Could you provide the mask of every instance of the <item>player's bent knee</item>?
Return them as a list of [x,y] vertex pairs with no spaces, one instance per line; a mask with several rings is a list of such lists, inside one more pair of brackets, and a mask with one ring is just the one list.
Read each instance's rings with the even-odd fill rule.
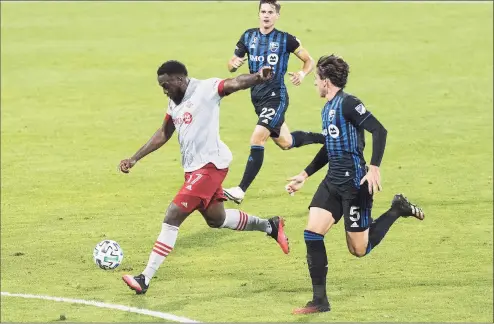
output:
[[269,138],[270,132],[268,129],[262,126],[257,125],[250,139],[251,145],[255,145],[264,146],[268,138]]
[[349,248],[349,252],[353,255],[359,258],[364,257],[367,253],[366,248]]
[[329,230],[335,222],[334,218],[330,212],[321,208],[311,207],[310,209],[308,222],[306,228],[309,231],[323,235],[325,235]]
[[264,146],[266,142],[267,141],[261,138],[255,137],[255,135],[254,134],[251,138],[250,143],[252,145],[260,146]]
[[207,219],[206,221],[207,225],[211,228],[220,228],[224,222],[220,219]]
[[292,147],[292,143],[284,140],[274,140],[276,145],[279,147],[283,150],[290,150]]
[[167,211],[163,222],[170,225],[174,226],[179,227],[181,224],[187,217],[187,216],[191,213],[183,210],[174,203],[172,202],[169,206]]
[[350,242],[348,244],[348,249],[351,254],[357,257],[364,257],[367,253],[367,244]]
[[293,146],[293,138],[291,134],[292,133],[286,132],[281,132],[278,137],[272,137],[273,140],[277,146],[284,150],[288,150],[292,148]]
[[369,242],[369,230],[361,231],[354,232],[346,231],[346,237],[348,249],[351,254],[359,258],[365,256],[367,253],[367,249]]

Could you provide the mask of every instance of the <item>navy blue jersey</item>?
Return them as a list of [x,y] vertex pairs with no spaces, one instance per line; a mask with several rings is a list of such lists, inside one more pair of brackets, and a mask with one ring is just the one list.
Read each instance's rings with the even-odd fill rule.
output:
[[247,53],[250,73],[257,73],[261,67],[270,65],[273,69],[274,74],[272,80],[255,86],[251,88],[251,97],[254,102],[260,103],[274,99],[279,99],[286,100],[288,96],[284,82],[284,77],[286,73],[290,54],[294,52],[300,46],[300,42],[293,35],[276,29],[265,35],[260,32],[259,28],[253,28],[244,32],[237,43],[234,53],[237,57],[243,58]]
[[321,113],[322,121],[322,132],[325,137],[325,143],[328,154],[329,166],[328,175],[331,182],[337,185],[343,184],[351,181],[356,188],[360,188],[360,181],[366,172],[365,165],[366,164],[363,153],[365,145],[365,139],[364,130],[360,125],[372,114],[365,107],[363,103],[357,98],[340,90],[332,100],[326,103]]

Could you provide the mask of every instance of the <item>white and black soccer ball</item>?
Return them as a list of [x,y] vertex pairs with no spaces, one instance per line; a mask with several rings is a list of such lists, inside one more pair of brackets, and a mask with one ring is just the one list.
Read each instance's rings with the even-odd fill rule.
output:
[[123,250],[118,243],[112,240],[104,240],[98,243],[94,249],[93,256],[94,263],[104,270],[111,270],[117,268],[121,263],[123,259],[124,255]]

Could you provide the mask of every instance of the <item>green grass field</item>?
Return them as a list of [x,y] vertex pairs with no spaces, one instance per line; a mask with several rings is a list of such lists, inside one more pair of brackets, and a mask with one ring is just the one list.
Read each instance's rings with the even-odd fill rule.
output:
[[[256,3],[76,2],[52,3],[1,3],[1,291],[93,300],[149,309],[203,321],[298,321],[302,322],[349,321],[493,322],[493,193],[492,189],[493,103],[493,17],[491,4],[379,3],[284,3],[278,27],[297,36],[315,58],[334,52],[346,58],[352,67],[347,91],[359,96],[388,129],[388,144],[381,169],[384,190],[375,197],[374,217],[386,209],[394,193],[403,192],[426,210],[426,220],[399,219],[381,245],[365,258],[357,259],[347,252],[342,223],[325,236],[329,262],[328,288],[333,311],[315,316],[293,316],[289,312],[311,298],[303,237],[308,204],[324,172],[315,175],[298,195],[291,197],[284,192],[285,179],[301,171],[319,148],[314,146],[285,152],[268,142],[263,168],[241,209],[260,216],[285,215],[292,254],[285,256],[274,242],[261,234],[210,229],[196,212],[181,227],[176,247],[159,272],[146,296],[136,296],[121,282],[121,274],[141,272],[161,227],[164,211],[183,181],[176,136],[161,150],[141,161],[128,176],[116,172],[118,161],[133,154],[161,124],[167,102],[155,80],[156,69],[164,60],[179,59],[187,65],[191,75],[198,78],[231,76],[225,67],[243,30],[257,25]],[[64,313],[68,321],[160,321],[152,317],[81,305],[1,296],[1,321],[55,321]],[[238,185],[247,158],[250,135],[256,121],[247,90],[222,100],[221,135],[235,156],[225,186]],[[291,102],[286,118],[291,129],[319,130],[322,101],[316,96],[310,75],[299,89],[288,84]],[[126,252],[123,264],[114,271],[102,271],[92,263],[92,249],[103,238],[117,240]],[[292,56],[289,71],[298,71],[300,63]],[[370,157],[371,140],[365,154]]]

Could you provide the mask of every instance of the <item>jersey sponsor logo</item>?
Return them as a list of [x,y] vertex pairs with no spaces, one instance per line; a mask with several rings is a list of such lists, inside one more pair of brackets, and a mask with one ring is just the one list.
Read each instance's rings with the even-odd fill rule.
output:
[[250,61],[259,62],[264,62],[264,56],[262,56],[250,55],[249,57]]
[[361,103],[359,105],[355,107],[355,110],[360,114],[358,115],[363,115],[366,111],[366,110],[365,106]]
[[278,62],[279,58],[277,54],[276,54],[273,53],[268,55],[267,60],[270,65],[276,65]]
[[328,128],[328,132],[331,137],[336,139],[337,138],[339,137],[340,133],[340,131],[338,127],[334,125],[330,125]]
[[187,202],[181,202],[182,205],[186,208],[187,208],[188,204]]
[[330,110],[329,113],[329,122],[332,122],[334,118],[335,114],[335,110]]
[[279,43],[277,42],[270,42],[269,49],[272,52],[277,52],[279,48]]
[[175,125],[179,125],[184,124],[188,125],[189,124],[193,121],[193,117],[191,113],[187,112],[185,112],[182,117],[180,117],[173,119],[174,126]]

